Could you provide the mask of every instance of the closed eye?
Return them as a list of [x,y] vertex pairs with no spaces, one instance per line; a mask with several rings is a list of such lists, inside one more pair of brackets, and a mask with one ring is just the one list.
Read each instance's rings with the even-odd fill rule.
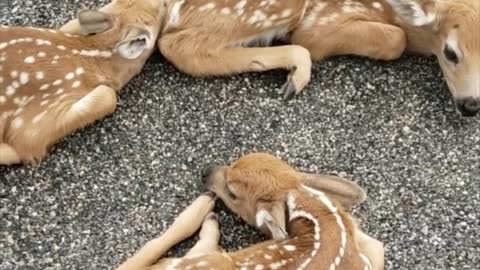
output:
[[228,186],[226,186],[226,191],[228,196],[233,200],[237,200],[238,198],[238,196],[237,196],[232,192]]

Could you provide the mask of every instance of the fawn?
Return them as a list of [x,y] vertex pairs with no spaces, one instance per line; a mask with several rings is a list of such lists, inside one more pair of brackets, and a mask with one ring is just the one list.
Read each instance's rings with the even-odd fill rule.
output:
[[47,29],[27,27],[0,27],[0,164],[12,164],[24,162],[36,162],[43,158],[51,145],[65,136],[114,112],[117,101],[117,92],[134,76],[139,73],[149,56],[153,53],[165,10],[165,2],[154,0],[114,0],[103,12],[91,10],[80,11],[76,22],[69,25],[81,35],[73,35],[68,33]]
[[[301,269],[324,270],[378,270],[384,268],[384,253],[383,244],[362,232],[357,226],[350,215],[343,210],[365,200],[365,192],[353,182],[334,176],[306,174],[297,171],[281,160],[267,154],[257,153],[244,156],[230,166],[210,167],[203,174],[203,183],[212,191],[234,212],[238,214],[248,223],[257,226],[273,238],[269,240],[235,252],[225,253],[218,243],[220,235],[215,215],[211,213],[214,199],[212,195],[205,194],[201,196],[178,217],[170,228],[160,237],[149,242],[133,256],[121,265],[117,270],[135,270],[140,269],[161,270],[216,269],[235,270]],[[180,241],[192,235],[201,226],[200,239],[190,251],[182,258],[165,258],[158,260],[167,250]]]
[[[286,99],[301,92],[310,80],[312,60],[318,61],[330,56],[351,54],[384,60],[397,59],[406,49],[417,52],[436,55],[447,81],[458,111],[465,116],[475,116],[480,110],[480,33],[478,29],[480,22],[480,1],[474,0],[293,0],[289,1],[271,0],[195,0],[169,0],[167,16],[158,44],[162,54],[180,70],[195,76],[224,75],[243,72],[264,71],[278,68],[289,70],[288,79],[280,90]],[[267,47],[277,38],[291,45]]]

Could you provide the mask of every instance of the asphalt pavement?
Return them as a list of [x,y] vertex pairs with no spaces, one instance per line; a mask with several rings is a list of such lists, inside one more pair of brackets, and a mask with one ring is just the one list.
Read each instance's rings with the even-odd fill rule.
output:
[[[151,58],[141,74],[133,79],[121,92],[115,114],[64,139],[40,165],[0,167],[0,269],[111,269],[147,241],[162,232],[179,212],[203,191],[199,178],[202,167],[214,161],[230,162],[246,152],[265,151],[278,155],[300,169],[312,172],[337,173],[355,181],[368,191],[368,200],[353,212],[366,232],[386,243],[386,269],[457,270],[480,269],[480,117],[469,119],[460,117],[455,111],[447,88],[435,59],[409,55],[392,62],[374,61],[357,57],[335,57],[315,65],[311,82],[303,94],[285,103],[277,92],[286,78],[286,72],[278,71],[221,78],[195,79],[178,71],[157,53]],[[0,24],[58,27],[74,15],[77,8],[98,5],[106,1],[0,0]],[[223,246],[232,251],[258,241],[263,237],[219,204]],[[171,251],[169,255],[181,255],[193,243],[189,241]]]

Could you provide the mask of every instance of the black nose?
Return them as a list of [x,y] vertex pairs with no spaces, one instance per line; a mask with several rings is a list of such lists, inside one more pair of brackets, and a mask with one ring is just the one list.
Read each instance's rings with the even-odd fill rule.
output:
[[203,184],[206,184],[208,180],[209,176],[210,176],[214,169],[214,167],[212,166],[208,166],[204,168],[202,172],[201,179]]
[[456,105],[459,111],[462,115],[463,116],[468,117],[472,117],[477,115],[480,110],[480,98],[467,97],[467,98],[460,99],[456,101]]

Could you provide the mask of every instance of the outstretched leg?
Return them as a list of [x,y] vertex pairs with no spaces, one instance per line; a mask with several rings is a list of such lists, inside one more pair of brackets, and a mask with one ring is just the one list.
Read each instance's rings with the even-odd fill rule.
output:
[[191,43],[191,39],[186,41],[181,34],[172,33],[161,37],[159,41],[159,46],[162,54],[178,68],[184,72],[194,76],[208,76],[227,75],[246,72],[256,72],[277,69],[283,69],[290,70],[290,74],[288,80],[282,88],[281,92],[284,92],[284,97],[288,98],[302,91],[309,81],[311,73],[311,64],[310,54],[307,50],[300,46],[292,45],[273,47],[251,48],[235,47],[210,49],[203,46],[200,48],[190,50],[187,43]]
[[161,236],[146,243],[134,256],[130,258],[118,267],[117,270],[122,270],[141,269],[152,265],[166,252],[173,246],[194,234],[198,230],[208,213],[213,209],[215,200],[213,193],[209,192],[202,195],[198,198],[179,215],[171,226]]
[[219,226],[216,214],[212,213],[209,213],[203,222],[201,230],[199,234],[200,239],[190,251],[186,255],[187,257],[191,257],[205,255],[219,250],[218,241],[219,243],[220,235]]

